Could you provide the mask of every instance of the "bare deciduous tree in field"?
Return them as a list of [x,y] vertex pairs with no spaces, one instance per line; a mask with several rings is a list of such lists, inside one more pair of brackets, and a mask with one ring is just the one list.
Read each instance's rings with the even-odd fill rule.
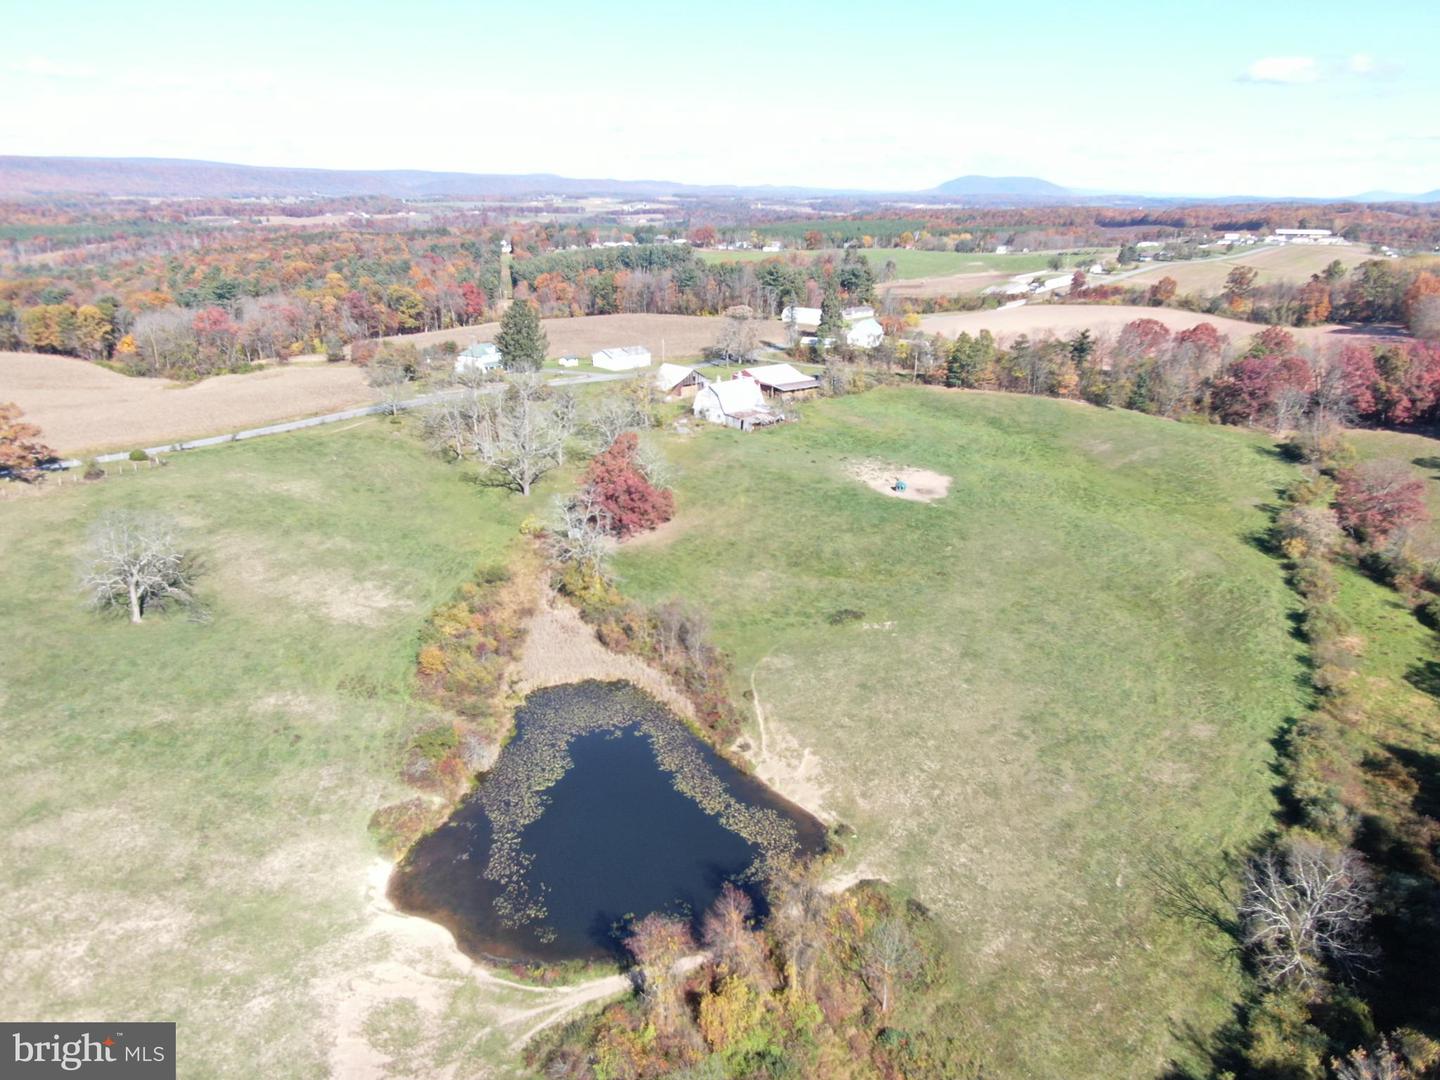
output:
[[649,427],[650,417],[640,406],[633,395],[622,390],[610,390],[599,395],[594,399],[586,415],[585,424],[596,446],[601,449],[609,447],[620,434],[630,430]]
[[390,416],[396,415],[400,410],[400,403],[404,400],[407,388],[411,380],[410,372],[400,365],[385,363],[377,363],[371,367],[367,381]]
[[554,521],[549,532],[549,548],[554,558],[561,563],[578,563],[590,570],[598,570],[615,545],[614,534],[607,511],[597,503],[592,487],[586,486],[571,497],[557,496],[554,502]]
[[431,447],[440,453],[452,455],[457,460],[466,458],[475,452],[477,447],[488,438],[494,424],[498,394],[478,383],[464,386],[460,394],[443,400],[428,409],[421,419],[424,436]]
[[1359,855],[1349,850],[1335,850],[1311,840],[1297,839],[1255,857],[1247,867],[1239,910],[1243,943],[1253,954],[1262,977],[1273,984],[1290,986],[1308,995],[1319,995],[1324,985],[1328,967],[1365,970],[1374,957],[1366,937],[1373,889],[1370,876]]
[[182,548],[175,522],[162,515],[120,510],[107,512],[92,528],[85,554],[82,582],[96,609],[119,608],[127,611],[131,622],[138,625],[148,610],[160,609],[169,604],[194,605],[193,580],[195,569],[193,557]]
[[501,477],[507,485],[528,496],[534,483],[562,462],[565,441],[570,433],[566,418],[546,397],[544,385],[537,375],[521,375],[511,382],[498,403],[493,424],[483,431],[476,448],[481,461]]
[[742,364],[751,362],[760,345],[759,332],[756,325],[754,311],[746,305],[736,305],[726,310],[724,323],[716,347],[716,352],[720,360],[725,363]]

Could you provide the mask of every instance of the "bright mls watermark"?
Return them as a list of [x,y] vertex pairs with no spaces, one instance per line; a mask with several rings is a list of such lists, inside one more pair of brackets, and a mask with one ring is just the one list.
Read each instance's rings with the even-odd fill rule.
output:
[[22,1080],[57,1077],[103,1077],[109,1080],[173,1080],[177,1076],[175,1060],[176,1028],[174,1022],[98,1023],[22,1023],[0,1022],[0,1078]]

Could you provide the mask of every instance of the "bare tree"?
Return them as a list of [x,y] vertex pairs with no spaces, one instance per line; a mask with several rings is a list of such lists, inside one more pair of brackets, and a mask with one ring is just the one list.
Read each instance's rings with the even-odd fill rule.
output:
[[1343,969],[1366,970],[1374,956],[1365,937],[1373,890],[1370,875],[1357,852],[1332,849],[1312,840],[1296,839],[1254,857],[1247,868],[1238,912],[1242,923],[1242,944],[1252,952],[1262,977],[1272,984],[1292,986],[1306,994],[1316,997],[1323,989],[1328,964]]
[[377,363],[371,366],[367,381],[390,416],[396,415],[400,410],[400,404],[404,399],[406,390],[411,378],[410,374],[403,366],[387,363]]
[[448,453],[458,460],[469,457],[493,429],[497,412],[498,396],[487,388],[478,386],[465,386],[462,393],[440,400],[422,415],[422,430],[427,443],[437,452]]
[[650,417],[638,404],[633,395],[622,390],[609,390],[599,395],[593,400],[585,419],[585,425],[597,447],[602,450],[610,446],[618,436],[626,431],[649,426]]
[[896,983],[912,977],[921,965],[921,955],[910,928],[902,919],[892,916],[879,921],[866,935],[861,944],[861,975],[876,1000],[882,1014],[888,1014],[895,996]]
[[548,545],[553,558],[562,563],[579,563],[589,569],[600,569],[605,559],[614,548],[615,542],[608,512],[596,502],[588,485],[571,497],[557,496],[553,504],[553,521],[548,533]]
[[725,363],[742,364],[750,362],[758,351],[760,343],[753,310],[746,305],[737,305],[726,309],[724,322],[716,347],[718,357]]
[[683,957],[695,947],[686,922],[656,913],[649,915],[635,923],[625,944],[640,966],[644,998],[657,1031],[667,1035],[676,1033],[685,1020],[684,983],[677,966]]
[[816,882],[813,872],[804,867],[792,864],[780,868],[771,881],[769,889],[771,904],[769,926],[779,943],[786,967],[786,976],[791,985],[810,990],[824,941],[825,923],[830,910],[830,899]]
[[702,941],[711,952],[716,962],[760,988],[772,989],[772,974],[766,959],[766,947],[762,935],[754,929],[753,904],[749,896],[731,883],[725,882],[719,895],[702,920]]
[[82,570],[82,583],[96,609],[119,608],[127,610],[132,624],[139,624],[147,610],[163,608],[167,603],[194,605],[193,579],[195,572],[194,559],[181,546],[175,522],[165,516],[124,510],[109,511],[92,527]]
[[546,398],[543,382],[537,375],[519,375],[508,385],[495,413],[493,425],[483,430],[476,448],[480,459],[517,491],[528,497],[534,482],[562,463],[564,443],[570,432],[563,418]]

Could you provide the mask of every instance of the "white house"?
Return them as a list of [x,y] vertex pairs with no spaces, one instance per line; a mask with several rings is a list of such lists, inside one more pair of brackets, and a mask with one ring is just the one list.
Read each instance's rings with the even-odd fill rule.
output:
[[861,348],[874,348],[880,344],[884,336],[883,326],[873,317],[859,319],[845,331],[846,342],[852,347]]
[[[848,344],[854,347],[874,348],[883,337],[883,329],[876,319],[873,306],[850,306],[842,310],[842,317],[847,324],[845,338]],[[822,317],[821,309],[812,307],[786,307],[781,314],[781,321],[789,325],[792,320],[798,330],[817,330]]]
[[604,370],[619,371],[648,367],[651,362],[651,353],[646,347],[639,345],[613,347],[593,353],[591,359],[593,366]]
[[653,379],[657,390],[669,400],[678,400],[691,397],[707,384],[708,380],[692,367],[668,363],[662,363],[655,373]]
[[709,422],[745,431],[780,422],[784,416],[774,410],[765,402],[759,382],[749,378],[737,377],[728,380],[709,383],[697,392],[692,406],[694,415]]
[[502,364],[502,358],[497,346],[492,343],[476,343],[468,347],[456,356],[454,368],[456,374],[490,371],[500,368]]

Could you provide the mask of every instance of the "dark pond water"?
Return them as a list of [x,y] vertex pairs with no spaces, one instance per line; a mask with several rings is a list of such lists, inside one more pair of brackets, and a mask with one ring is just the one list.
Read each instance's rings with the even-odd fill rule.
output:
[[433,919],[451,930],[464,952],[476,958],[550,962],[620,955],[619,931],[628,920],[656,911],[697,918],[729,879],[759,898],[756,887],[767,859],[817,853],[825,842],[821,823],[717,755],[662,706],[630,684],[592,681],[536,691],[516,713],[516,734],[496,764],[444,826],[418,842],[392,876],[389,895],[399,909]]

